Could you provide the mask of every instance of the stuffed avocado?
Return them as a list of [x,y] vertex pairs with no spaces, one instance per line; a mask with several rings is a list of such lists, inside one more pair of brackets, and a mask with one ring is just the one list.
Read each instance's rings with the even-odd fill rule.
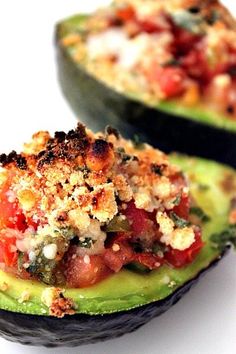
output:
[[130,137],[136,132],[147,141],[155,145],[158,139],[158,147],[168,152],[174,149],[187,153],[210,158],[236,166],[236,160],[233,152],[236,132],[236,83],[235,79],[236,57],[236,48],[235,21],[223,6],[216,1],[192,1],[191,6],[185,1],[161,1],[117,0],[109,7],[98,11],[91,15],[76,15],[59,23],[57,27],[57,40],[59,79],[64,93],[75,112],[93,127],[101,129],[104,124],[112,124]]
[[128,141],[122,138],[116,129],[107,127],[104,133],[94,134],[79,123],[77,128],[66,133],[57,131],[53,138],[46,132],[40,132],[34,135],[32,141],[24,146],[24,150],[20,155],[15,152],[0,155],[1,168],[0,175],[0,292],[1,334],[6,338],[28,344],[52,346],[72,346],[111,338],[132,331],[169,308],[194,284],[199,277],[220,260],[230,244],[235,244],[235,211],[236,175],[234,170],[210,161],[178,155],[167,156],[149,145],[135,141]]

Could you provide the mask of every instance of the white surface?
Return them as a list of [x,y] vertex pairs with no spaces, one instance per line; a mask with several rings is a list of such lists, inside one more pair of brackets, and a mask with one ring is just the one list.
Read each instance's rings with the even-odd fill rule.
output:
[[[0,2],[0,31],[1,35],[0,78],[0,120],[1,124],[0,135],[0,151],[7,151],[18,146],[24,141],[30,137],[33,132],[39,129],[59,130],[64,129],[69,129],[76,124],[76,120],[61,95],[56,78],[53,44],[53,25],[57,20],[75,12],[93,9],[97,5],[110,2],[93,0],[81,1],[63,0],[37,1],[23,0],[19,1],[9,0]],[[231,253],[216,269],[212,271],[188,294],[181,301],[165,314],[155,319],[134,333],[108,342],[71,349],[50,349],[26,347],[0,339],[1,352],[5,354],[43,354],[47,353],[60,354],[167,354],[236,354],[236,255]],[[236,3],[232,0],[227,1],[231,9],[236,11]]]

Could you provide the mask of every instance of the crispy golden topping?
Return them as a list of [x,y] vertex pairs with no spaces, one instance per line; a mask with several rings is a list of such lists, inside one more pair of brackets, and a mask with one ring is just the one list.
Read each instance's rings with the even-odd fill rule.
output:
[[41,299],[44,304],[49,308],[49,313],[50,315],[58,318],[62,318],[66,315],[71,315],[75,314],[75,306],[73,301],[69,298],[64,297],[62,289],[54,287],[49,287],[51,288],[47,288],[43,291]]
[[[133,197],[137,207],[151,211],[156,207],[155,197],[164,202],[171,201],[178,191],[176,188],[172,189],[169,177],[178,173],[177,167],[170,165],[166,155],[159,151],[154,149],[147,145],[143,145],[142,149],[136,148],[134,144],[121,138],[110,128],[103,134],[94,135],[80,124],[67,134],[58,131],[53,139],[42,131],[42,140],[39,133],[35,134],[31,143],[27,145],[27,151],[19,155],[15,153],[13,159],[12,154],[2,156],[1,162],[5,169],[14,171],[14,175],[11,190],[16,196],[23,211],[29,216],[36,218],[43,212],[43,217],[48,220],[52,227],[60,225],[67,226],[81,224],[80,219],[86,219],[85,225],[89,224],[88,214],[103,223],[112,219],[118,212],[117,195],[120,201],[129,202]],[[18,163],[22,158],[25,162],[25,169]],[[38,149],[42,147],[42,141],[44,149],[35,154]]]
[[[156,228],[163,232],[162,241],[168,246],[181,250],[187,249],[195,241],[194,226],[180,228],[165,215],[174,208],[183,196],[188,198],[189,193],[184,177],[178,167],[171,165],[166,154],[148,145],[123,139],[116,130],[108,127],[104,133],[94,134],[79,123],[76,129],[71,131],[67,134],[63,132],[56,132],[53,138],[44,132],[34,135],[31,143],[27,144],[27,149],[21,154],[14,154],[15,158],[6,155],[1,159],[2,165],[1,176],[1,188],[6,189],[6,195],[10,203],[17,203],[18,210],[22,211],[28,224],[26,230],[18,232],[16,247],[20,254],[27,255],[27,259],[22,258],[21,265],[27,272],[34,275],[41,281],[50,285],[65,285],[65,275],[60,268],[61,261],[73,242],[77,242],[77,255],[82,256],[102,255],[106,249],[105,242],[109,236],[109,230],[129,231],[129,222],[124,212],[129,203],[134,203],[135,207],[151,213],[158,213]],[[53,297],[53,302],[50,306],[51,314],[59,317],[73,312],[72,303],[61,296],[55,296],[55,292],[43,294],[47,302]],[[157,231],[154,230],[154,221],[149,220],[148,231],[141,235],[137,235],[147,247],[152,244]],[[17,158],[25,160],[25,168],[20,167]],[[15,230],[8,229],[8,234],[14,236]],[[119,245],[115,245],[114,252],[118,251]]]

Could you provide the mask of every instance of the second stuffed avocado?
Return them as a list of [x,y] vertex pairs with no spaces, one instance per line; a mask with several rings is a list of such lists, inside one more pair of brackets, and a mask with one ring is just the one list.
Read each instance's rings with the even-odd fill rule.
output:
[[[218,3],[196,1],[196,7],[186,8],[173,8],[172,1],[154,5],[147,2],[146,7],[147,17],[142,18],[141,1],[138,5],[139,12],[132,1],[115,1],[111,7],[90,16],[78,15],[61,22],[57,27],[57,41],[59,77],[63,91],[76,114],[92,127],[100,128],[106,124],[111,124],[117,127],[127,136],[131,137],[135,134],[168,152],[174,150],[210,158],[236,166],[236,158],[233,152],[236,139],[235,104],[235,69],[236,65],[234,44],[235,22],[223,6]],[[152,53],[154,45],[162,48],[162,54]],[[162,5],[166,8],[162,9],[167,15],[160,18],[159,12]],[[162,28],[153,25],[158,19],[162,24]],[[167,40],[169,48],[162,47]],[[151,9],[155,17],[150,16]],[[212,43],[217,42],[216,49]],[[171,10],[172,18],[168,17]],[[155,10],[150,6],[156,6]]]

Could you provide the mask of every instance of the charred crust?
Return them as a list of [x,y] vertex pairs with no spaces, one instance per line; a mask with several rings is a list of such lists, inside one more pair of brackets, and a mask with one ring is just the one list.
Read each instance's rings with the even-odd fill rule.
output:
[[199,6],[193,6],[189,8],[188,7],[188,11],[193,14],[198,14],[200,11],[201,10]]
[[54,138],[49,139],[45,150],[39,153],[37,157],[38,161],[38,166],[37,164],[38,169],[42,169],[43,166],[51,164],[57,160],[60,159],[71,161],[75,159],[78,156],[83,156],[88,148],[89,146],[89,139],[86,133],[85,127],[79,123],[75,130],[70,130],[67,134],[61,131],[55,133]]
[[167,166],[164,164],[156,164],[152,163],[151,166],[151,172],[158,175],[162,176]]
[[105,134],[108,135],[113,135],[118,139],[120,138],[120,134],[118,130],[108,125],[109,126],[106,126],[105,130]]
[[62,142],[65,141],[66,137],[66,133],[62,131],[58,131],[56,132],[55,133],[54,137],[58,142]]
[[12,163],[14,163],[18,168],[22,170],[26,170],[27,168],[27,162],[25,157],[20,154],[17,154],[16,151],[12,151],[11,153],[7,155],[5,154],[1,154],[0,157],[0,164],[4,167],[9,164]]
[[110,149],[109,143],[102,139],[96,139],[92,145],[91,150],[92,155],[96,158],[102,159],[106,158],[108,153],[109,153],[109,147]]

